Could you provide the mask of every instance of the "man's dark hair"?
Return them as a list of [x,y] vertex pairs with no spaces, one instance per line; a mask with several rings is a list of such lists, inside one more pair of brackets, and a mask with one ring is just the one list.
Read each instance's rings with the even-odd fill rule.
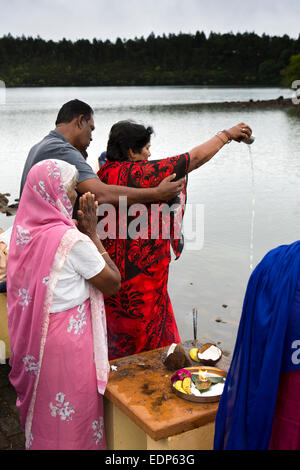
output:
[[68,123],[72,121],[76,117],[83,115],[86,120],[89,120],[94,113],[92,108],[87,104],[77,99],[74,99],[64,104],[59,111],[57,117],[55,124],[57,125],[63,123]]
[[146,144],[148,144],[153,133],[153,128],[142,125],[129,120],[123,120],[125,121],[120,121],[113,125],[110,131],[106,156],[107,160],[112,161],[129,161],[128,153],[131,148],[134,153],[139,153]]

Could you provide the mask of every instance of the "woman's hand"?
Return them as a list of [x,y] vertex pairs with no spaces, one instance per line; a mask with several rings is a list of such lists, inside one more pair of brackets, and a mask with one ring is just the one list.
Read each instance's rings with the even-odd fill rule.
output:
[[239,142],[240,142],[244,139],[247,139],[251,137],[252,131],[252,130],[247,124],[243,123],[239,123],[239,124],[227,130],[232,140]]
[[80,231],[88,236],[92,239],[97,238],[96,230],[98,219],[97,214],[96,216],[98,205],[98,201],[95,201],[95,197],[93,193],[87,192],[80,197],[79,202],[79,209],[77,212],[78,218],[78,222],[77,227]]
[[113,295],[117,293],[121,286],[121,276],[117,267],[110,258],[109,254],[106,251],[97,235],[96,230],[98,219],[97,215],[98,201],[95,201],[95,195],[89,192],[87,192],[80,197],[79,202],[79,210],[77,211],[78,219],[78,229],[83,233],[90,237],[91,241],[95,244],[99,252],[103,257],[105,262],[105,266],[99,273],[88,280],[91,284],[99,290],[105,295]]

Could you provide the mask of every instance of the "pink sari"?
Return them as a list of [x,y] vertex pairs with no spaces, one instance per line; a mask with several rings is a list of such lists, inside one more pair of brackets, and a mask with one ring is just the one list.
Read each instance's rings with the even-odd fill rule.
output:
[[7,295],[9,331],[12,351],[10,380],[16,391],[21,424],[25,431],[26,449],[105,449],[102,400],[109,374],[105,312],[102,293],[90,286],[90,297],[81,305],[60,313],[50,314],[54,290],[62,267],[73,245],[81,240],[87,240],[86,236],[77,230],[72,220],[72,206],[63,186],[60,167],[67,163],[46,160],[34,166],[28,175],[14,224],[9,253],[7,277],[8,291]]

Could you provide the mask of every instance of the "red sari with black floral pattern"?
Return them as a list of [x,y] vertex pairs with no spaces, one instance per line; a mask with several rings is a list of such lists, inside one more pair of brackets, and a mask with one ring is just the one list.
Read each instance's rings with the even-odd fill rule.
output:
[[176,180],[186,176],[184,187],[180,195],[169,203],[135,204],[128,208],[126,204],[115,209],[115,221],[111,220],[105,212],[100,218],[100,233],[104,247],[119,269],[122,279],[121,288],[117,294],[105,297],[105,303],[107,322],[109,360],[126,356],[180,342],[180,338],[167,288],[168,282],[169,264],[171,260],[171,245],[176,258],[179,258],[183,248],[182,222],[186,200],[187,175],[190,157],[188,153],[156,161],[122,162],[107,162],[98,173],[99,178],[106,184],[143,188],[155,187],[167,176],[176,173]]

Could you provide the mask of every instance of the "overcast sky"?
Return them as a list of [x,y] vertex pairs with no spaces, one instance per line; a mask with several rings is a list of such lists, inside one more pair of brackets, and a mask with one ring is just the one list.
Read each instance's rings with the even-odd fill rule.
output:
[[187,33],[194,33],[198,30],[204,31],[207,36],[211,31],[220,33],[233,32],[255,32],[260,35],[264,33],[271,35],[282,35],[287,34],[291,37],[297,38],[300,32],[300,0],[119,0],[0,0],[0,37],[9,33],[15,36],[39,36],[45,39],[59,40],[63,38],[74,40],[81,38],[92,39],[109,39],[113,41],[118,37],[125,39],[144,36],[146,38],[152,32],[157,35],[182,32]]

